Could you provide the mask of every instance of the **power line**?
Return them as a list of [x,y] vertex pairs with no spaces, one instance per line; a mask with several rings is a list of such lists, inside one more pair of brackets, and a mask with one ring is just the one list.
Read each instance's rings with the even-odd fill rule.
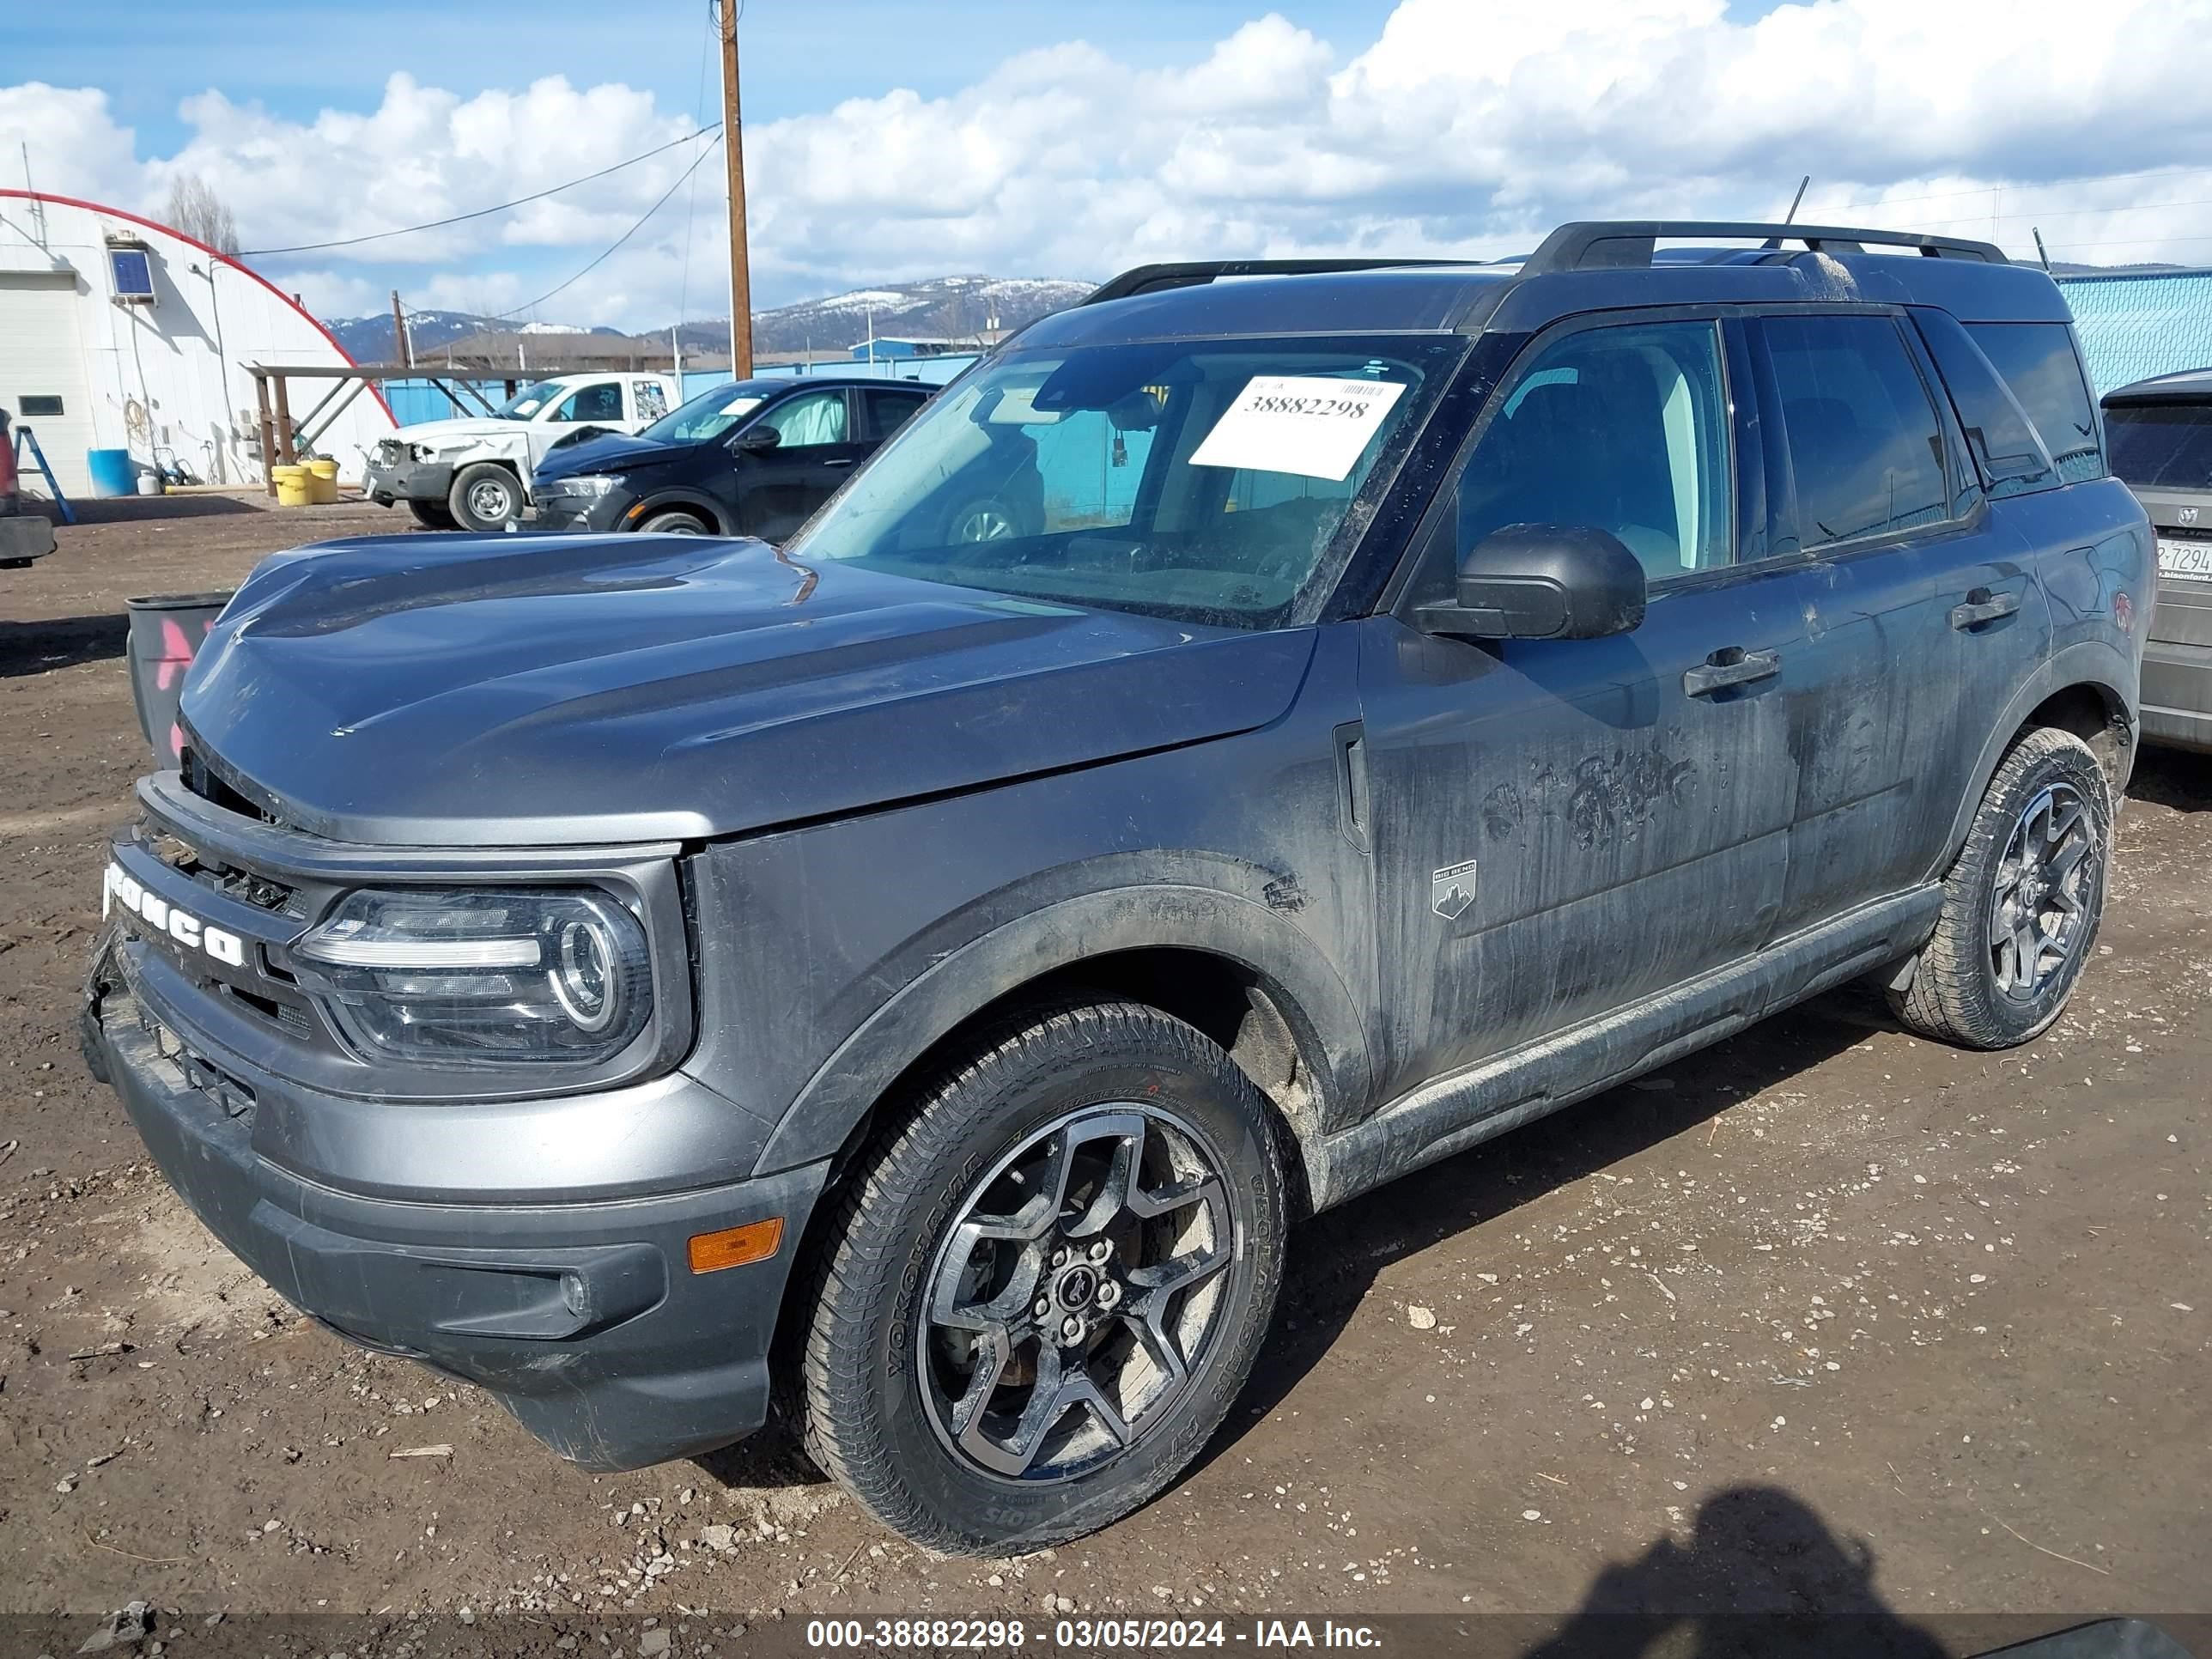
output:
[[[2154,167],[2071,181],[2057,181],[2038,185],[1998,185],[1918,196],[1839,204],[1816,204],[1814,212],[1840,213],[1873,208],[1908,205],[1977,196],[1987,196],[2002,191],[2048,191],[2071,184],[2098,184],[2155,176],[2182,178],[2212,174],[2212,167],[2184,168]],[[2026,216],[2010,215],[2003,217],[2018,217]]]
[[681,188],[700,165],[714,153],[721,135],[715,133],[715,142],[705,146],[674,183],[617,239],[589,263],[556,287],[525,305],[492,315],[500,319],[514,317],[532,310],[555,297],[595,269],[628,241]]
[[380,240],[442,228],[507,211],[601,179],[718,130],[703,126],[677,139],[599,170],[520,198],[435,221],[330,241],[244,252],[240,258],[256,258],[353,246]]

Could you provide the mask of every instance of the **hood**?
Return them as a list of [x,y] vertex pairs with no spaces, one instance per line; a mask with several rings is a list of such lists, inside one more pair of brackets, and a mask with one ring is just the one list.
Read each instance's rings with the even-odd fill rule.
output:
[[1313,650],[1313,630],[1243,633],[1051,604],[782,557],[759,542],[673,538],[364,538],[273,556],[240,588],[189,672],[181,714],[195,749],[290,824],[336,839],[389,844],[578,845],[725,836],[1216,738],[1271,722],[1291,705]]
[[401,428],[395,435],[403,443],[419,444],[434,450],[455,447],[465,441],[521,435],[528,422],[480,416],[451,418],[414,423]]
[[667,462],[689,455],[698,447],[695,444],[672,444],[618,433],[602,433],[577,441],[560,444],[550,450],[538,469],[538,475],[548,479],[617,471]]

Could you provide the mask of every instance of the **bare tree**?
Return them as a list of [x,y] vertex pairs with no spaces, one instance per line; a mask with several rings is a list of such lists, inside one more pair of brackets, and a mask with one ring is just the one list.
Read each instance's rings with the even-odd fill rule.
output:
[[226,255],[237,255],[240,247],[234,215],[229,206],[197,174],[181,173],[172,181],[165,216],[167,223]]

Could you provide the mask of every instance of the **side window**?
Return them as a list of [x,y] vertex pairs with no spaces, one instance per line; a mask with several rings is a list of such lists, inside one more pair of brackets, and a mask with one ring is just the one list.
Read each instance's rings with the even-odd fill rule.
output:
[[1470,458],[1459,485],[1456,552],[1462,553],[1496,531],[1519,523],[1600,527],[1617,536],[1638,558],[1653,581],[1732,563],[1734,498],[1730,483],[1729,415],[1717,327],[1711,320],[1579,329],[1539,348],[1510,378],[1496,416]]
[[657,421],[668,412],[665,393],[661,382],[649,378],[632,380],[631,390],[636,420],[641,422]]
[[878,442],[887,438],[921,410],[927,398],[922,394],[869,389],[862,394],[866,413],[866,440]]
[[2039,433],[2063,483],[2076,483],[2106,476],[2094,413],[2070,331],[2064,324],[1969,324],[1968,331],[2002,377]]
[[1949,516],[1947,471],[1936,410],[1894,320],[1887,316],[1766,317],[1760,324],[1771,360],[1795,479],[1801,544],[1804,550],[1943,521]]
[[2054,486],[2060,480],[2037,432],[2017,400],[1963,327],[1946,312],[1923,309],[1915,311],[1916,322],[1949,394],[1981,483],[1992,499]]
[[762,415],[759,423],[774,428],[780,434],[781,450],[844,443],[848,435],[848,410],[846,395],[842,389],[824,389],[794,397]]
[[561,404],[550,418],[555,422],[621,422],[623,416],[620,383],[608,380],[580,387]]

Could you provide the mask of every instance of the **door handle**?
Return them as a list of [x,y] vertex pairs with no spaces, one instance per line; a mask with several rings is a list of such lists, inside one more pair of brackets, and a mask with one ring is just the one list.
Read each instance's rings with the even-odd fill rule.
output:
[[852,458],[827,459],[821,464],[824,468],[829,469],[849,467],[854,465],[854,459]]
[[1740,647],[1731,647],[1717,651],[1705,662],[1686,670],[1681,679],[1686,694],[1692,696],[1710,695],[1726,689],[1773,677],[1780,672],[1780,652],[1771,649],[1747,652]]
[[1985,587],[1977,587],[1970,592],[1965,602],[1954,606],[1948,613],[1949,624],[1954,629],[1968,630],[2015,612],[2020,609],[2021,599],[2017,592],[1995,592]]

